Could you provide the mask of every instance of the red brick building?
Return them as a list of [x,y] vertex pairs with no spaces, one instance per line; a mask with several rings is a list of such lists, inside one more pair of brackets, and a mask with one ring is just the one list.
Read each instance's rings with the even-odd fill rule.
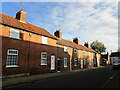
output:
[[51,34],[46,30],[42,28],[26,22],[26,12],[25,12],[21,10],[16,14],[16,18],[0,13],[0,17],[3,19],[0,21],[1,25],[0,24],[2,33],[0,33],[0,37],[2,38],[2,47],[2,74],[3,76],[25,74],[33,74],[50,72],[57,71],[71,70],[75,69],[84,68],[90,65],[93,66],[94,66],[94,61],[92,60],[96,60],[97,57],[96,56],[97,52],[90,48],[79,44],[79,41],[76,37],[73,41],[70,41],[62,39],[62,32],[60,31],[59,30],[54,33],[56,35],[55,36]]

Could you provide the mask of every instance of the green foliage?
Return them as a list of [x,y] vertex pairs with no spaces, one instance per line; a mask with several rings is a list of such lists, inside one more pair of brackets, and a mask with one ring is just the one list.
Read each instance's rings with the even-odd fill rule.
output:
[[99,53],[105,52],[106,48],[105,45],[97,40],[95,41],[90,44],[91,48],[98,52]]

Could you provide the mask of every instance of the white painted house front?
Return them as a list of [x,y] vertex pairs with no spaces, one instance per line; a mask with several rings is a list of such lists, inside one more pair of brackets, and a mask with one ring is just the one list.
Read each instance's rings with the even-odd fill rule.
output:
[[114,52],[110,54],[112,55],[110,57],[111,61],[112,66],[114,63],[120,63],[120,52]]

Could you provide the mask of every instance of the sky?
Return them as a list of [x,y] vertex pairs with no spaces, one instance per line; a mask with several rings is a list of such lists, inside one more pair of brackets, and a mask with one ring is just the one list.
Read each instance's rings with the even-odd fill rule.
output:
[[[110,1],[106,0],[106,2],[104,2],[101,0],[95,0],[92,2],[88,2],[88,0],[84,0],[79,1],[75,0],[70,0],[73,2],[69,2],[66,0],[61,0],[61,2],[57,0],[56,3],[54,0],[50,2],[51,1],[44,0],[47,2],[45,2],[42,0],[41,2],[37,0],[36,1],[26,0],[26,2],[23,0],[23,9],[26,13],[27,11],[27,22],[31,23],[40,27],[44,28],[53,35],[55,31],[61,29],[63,39],[69,40],[71,41],[74,39],[72,38],[78,37],[80,40],[80,44],[82,44],[82,45],[86,42],[90,43],[89,44],[96,40],[103,43],[106,47],[107,48],[106,51],[111,52],[112,49],[113,53],[115,51],[117,51],[118,47],[118,4],[117,0],[110,2],[111,0]],[[17,12],[20,10],[20,0],[17,0],[16,2],[13,0],[6,0],[2,1],[2,13],[6,14],[10,16],[15,17]]]

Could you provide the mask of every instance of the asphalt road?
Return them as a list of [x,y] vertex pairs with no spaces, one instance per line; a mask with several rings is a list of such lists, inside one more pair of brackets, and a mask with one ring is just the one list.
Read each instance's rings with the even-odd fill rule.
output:
[[[54,77],[46,79],[44,79],[28,83],[21,84],[9,87],[10,88],[101,88],[99,89],[103,88],[106,88],[106,85],[109,84],[108,81],[110,81],[111,77],[116,75],[114,74],[118,72],[116,70],[112,70],[112,69],[109,65],[109,68],[107,65],[107,67],[90,70],[87,70],[83,72],[81,71],[82,72],[77,72],[66,75],[58,76],[59,77]],[[110,84],[110,87],[115,88],[117,87],[113,85],[110,82],[111,86]],[[114,81],[115,83],[115,80]]]

